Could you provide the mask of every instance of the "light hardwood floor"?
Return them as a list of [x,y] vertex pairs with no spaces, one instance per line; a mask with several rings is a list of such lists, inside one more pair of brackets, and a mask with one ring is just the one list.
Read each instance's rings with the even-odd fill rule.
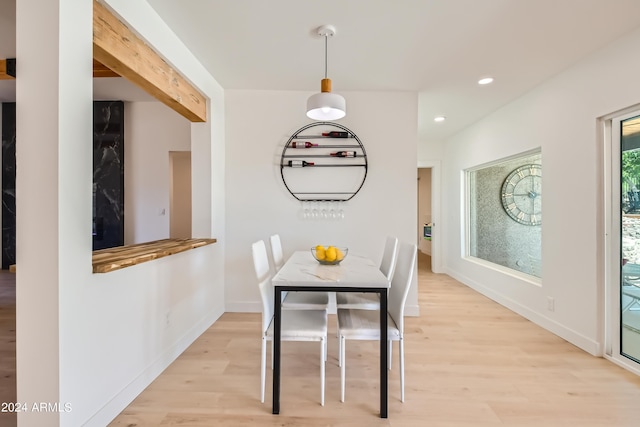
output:
[[[336,339],[329,339],[329,357],[326,368],[327,388],[325,407],[319,405],[318,350],[315,343],[283,343],[281,415],[271,415],[270,373],[265,404],[259,402],[260,368],[260,314],[226,313],[113,421],[112,426],[247,426],[258,425],[287,426],[481,426],[640,426],[640,378],[603,359],[594,357],[506,309],[447,276],[433,274],[428,267],[429,256],[419,258],[419,300],[421,317],[406,319],[406,402],[399,402],[399,380],[396,348],[393,368],[390,374],[389,419],[378,419],[378,346],[370,342],[349,342],[348,353],[346,402],[341,403]],[[331,330],[335,330],[333,314]]]
[[[445,427],[484,426],[640,426],[640,378],[603,359],[592,356],[444,275],[430,274],[426,255],[419,258],[419,298],[421,317],[406,319],[406,402],[400,403],[397,350],[394,346],[394,365],[390,375],[389,419],[378,418],[378,346],[372,342],[348,342],[347,391],[345,404],[340,402],[340,373],[337,363],[337,339],[330,339],[327,367],[327,389],[325,407],[319,405],[319,367],[317,343],[283,343],[281,415],[271,415],[271,376],[268,372],[266,402],[260,404],[260,314],[226,313],[195,342],[112,422],[109,426],[178,426],[189,427],[230,426],[441,426]],[[331,315],[331,330],[335,331],[335,317]],[[4,340],[1,348],[11,346]]]
[[[0,403],[16,402],[16,313],[15,274],[11,273],[7,270],[0,270]],[[12,427],[17,425],[17,417],[15,413],[3,412],[0,406],[0,427]]]

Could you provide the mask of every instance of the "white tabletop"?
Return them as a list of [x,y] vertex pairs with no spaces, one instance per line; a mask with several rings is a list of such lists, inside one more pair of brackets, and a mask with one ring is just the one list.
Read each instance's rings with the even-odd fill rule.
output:
[[320,286],[324,284],[333,287],[350,287],[389,288],[390,284],[387,278],[380,270],[378,265],[368,258],[349,253],[339,265],[320,265],[309,251],[295,251],[285,264],[273,278],[272,282],[274,286]]

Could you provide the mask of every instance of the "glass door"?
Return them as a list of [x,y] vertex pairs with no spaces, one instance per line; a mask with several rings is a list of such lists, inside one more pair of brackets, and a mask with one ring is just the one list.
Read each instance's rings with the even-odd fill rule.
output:
[[608,158],[605,164],[605,179],[610,182],[606,186],[609,190],[605,202],[607,267],[606,318],[606,346],[605,353],[608,358],[634,372],[640,373],[640,109],[614,118],[608,122],[605,131],[606,140],[610,143],[610,150],[605,150]]
[[619,306],[620,314],[620,355],[640,363],[640,189],[640,115],[634,115],[620,119],[618,130],[612,127],[612,131],[620,133],[620,198],[621,202],[620,217],[620,257],[621,261]]

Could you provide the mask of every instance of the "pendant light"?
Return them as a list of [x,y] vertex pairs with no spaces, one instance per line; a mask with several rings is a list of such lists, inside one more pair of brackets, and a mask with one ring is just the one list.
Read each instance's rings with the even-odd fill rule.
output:
[[336,120],[346,116],[346,102],[343,96],[331,92],[331,81],[327,76],[327,46],[329,37],[335,35],[336,29],[331,25],[323,25],[317,29],[317,34],[325,38],[325,77],[321,81],[321,92],[313,95],[307,99],[307,116],[312,119],[317,120]]

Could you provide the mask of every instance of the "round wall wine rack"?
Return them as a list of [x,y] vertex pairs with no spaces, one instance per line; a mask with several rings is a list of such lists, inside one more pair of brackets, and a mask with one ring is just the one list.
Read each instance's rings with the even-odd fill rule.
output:
[[347,201],[354,197],[362,187],[367,176],[368,164],[365,148],[356,134],[343,125],[327,122],[315,122],[299,129],[290,137],[283,149],[280,163],[281,175],[285,186],[294,198],[301,201]]

